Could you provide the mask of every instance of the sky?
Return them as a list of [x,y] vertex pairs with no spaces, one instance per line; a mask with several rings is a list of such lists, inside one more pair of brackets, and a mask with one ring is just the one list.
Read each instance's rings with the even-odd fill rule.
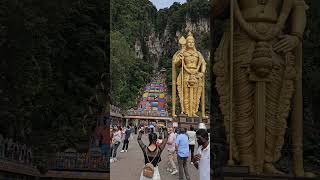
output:
[[168,7],[169,7],[175,2],[180,2],[181,4],[186,2],[186,0],[150,0],[156,7],[158,10],[161,9]]

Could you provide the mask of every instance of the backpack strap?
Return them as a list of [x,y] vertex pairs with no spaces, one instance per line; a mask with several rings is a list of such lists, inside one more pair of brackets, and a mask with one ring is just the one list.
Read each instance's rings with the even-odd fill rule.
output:
[[157,166],[159,162],[161,157],[160,158],[161,153],[160,155],[159,152],[160,147],[158,148],[157,149],[157,153],[156,157],[158,157],[158,162],[156,164]]
[[[148,147],[146,145],[145,151],[147,159],[149,163],[152,163],[156,157],[158,157],[159,152],[159,148],[157,146],[157,153],[155,157],[150,161],[147,153],[148,148],[147,150]],[[160,158],[159,157],[159,159],[160,159]],[[158,161],[159,163],[159,160]]]

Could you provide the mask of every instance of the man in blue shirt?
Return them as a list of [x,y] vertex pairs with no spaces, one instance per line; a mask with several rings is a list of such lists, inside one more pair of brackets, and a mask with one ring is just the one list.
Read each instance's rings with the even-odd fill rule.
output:
[[189,147],[188,136],[184,133],[186,133],[186,130],[183,128],[181,128],[179,132],[179,134],[176,139],[176,145],[177,155],[179,170],[179,180],[184,180],[184,174],[187,180],[191,180],[188,172],[187,161],[187,160],[189,156]]

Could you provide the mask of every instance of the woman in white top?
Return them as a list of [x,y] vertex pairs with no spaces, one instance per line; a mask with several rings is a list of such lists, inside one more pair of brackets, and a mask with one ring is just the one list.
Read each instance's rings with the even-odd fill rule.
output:
[[123,142],[125,138],[125,134],[126,128],[122,127],[120,127],[121,134],[121,138],[122,142]]
[[193,127],[191,124],[189,131],[187,131],[187,135],[189,139],[189,147],[191,154],[191,164],[193,164],[192,160],[194,157],[194,149],[196,141],[196,132],[195,132]]
[[144,159],[144,163],[146,166],[149,162],[150,163],[153,165],[154,169],[153,176],[151,177],[145,177],[143,171],[141,173],[140,180],[161,180],[160,175],[160,173],[158,167],[159,163],[161,160],[161,155],[162,151],[163,151],[168,139],[168,133],[165,127],[164,132],[164,138],[162,144],[159,146],[156,145],[157,138],[157,134],[153,132],[148,134],[149,138],[149,145],[145,145],[141,139],[143,133],[141,130],[139,133],[137,140],[140,147],[143,153]]
[[114,142],[113,147],[112,162],[115,161],[117,161],[116,154],[117,156],[117,150],[120,145],[121,141],[121,133],[120,126],[118,130],[118,128],[114,128],[114,132],[115,131],[113,135]]

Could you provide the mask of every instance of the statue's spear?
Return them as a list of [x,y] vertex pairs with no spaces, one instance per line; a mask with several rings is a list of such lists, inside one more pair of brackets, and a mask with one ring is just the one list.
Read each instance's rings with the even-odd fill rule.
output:
[[175,117],[176,115],[176,110],[175,112],[176,108],[176,75],[175,64],[174,59],[173,57],[172,64],[172,116]]
[[293,100],[293,109],[291,118],[292,120],[292,127],[293,149],[293,171],[296,177],[297,176],[304,176],[303,157],[303,107],[302,80],[302,47],[301,42],[298,47],[296,58],[297,59],[296,66],[298,76],[295,83],[295,89],[296,89]]
[[233,129],[232,125],[233,109],[233,46],[234,22],[234,4],[233,0],[230,0],[230,42],[229,61],[230,59],[229,66],[230,75],[229,80],[229,103],[229,156],[228,165],[234,165],[234,162],[232,157],[233,155],[232,151]]
[[[173,60],[172,61],[172,116],[175,117],[176,117],[176,100],[177,82],[176,65],[175,59],[180,57],[178,57],[174,56]],[[175,55],[179,56],[179,53],[183,51],[185,47],[186,41],[184,37],[183,36],[179,39],[179,43],[181,47],[180,51]],[[180,100],[181,99],[183,99],[183,78],[181,79],[182,89]],[[181,62],[181,76],[183,77],[183,62]],[[181,104],[181,108],[183,109],[185,108],[182,108],[183,104]]]

